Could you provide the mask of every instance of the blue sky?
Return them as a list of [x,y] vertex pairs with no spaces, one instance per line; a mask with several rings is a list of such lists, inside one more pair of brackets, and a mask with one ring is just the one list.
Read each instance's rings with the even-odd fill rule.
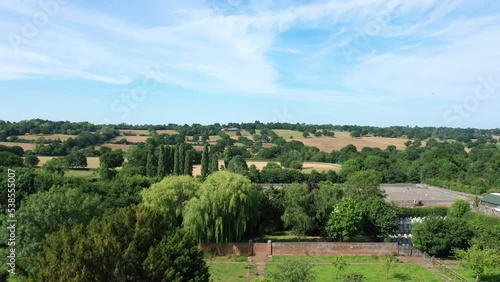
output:
[[0,2],[0,65],[1,119],[14,121],[33,118],[79,121],[86,120],[97,123],[198,123],[262,121],[375,125],[379,126],[402,125],[499,128],[500,87],[500,1],[422,0],[262,1],[247,0],[201,1],[38,0],[34,1],[4,0]]

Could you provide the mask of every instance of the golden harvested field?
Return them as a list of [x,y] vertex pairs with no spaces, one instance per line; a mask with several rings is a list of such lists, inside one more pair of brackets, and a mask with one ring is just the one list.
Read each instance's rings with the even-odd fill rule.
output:
[[27,143],[13,142],[0,142],[0,145],[9,146],[19,146],[25,150],[34,150],[35,144],[31,143]]
[[[125,133],[129,133],[134,134],[138,136],[143,135],[150,135],[149,131],[147,130],[119,130],[122,134]],[[167,134],[171,135],[179,133],[175,130],[157,130],[157,133],[160,134]]]
[[[250,136],[251,137],[250,133],[248,131],[244,130],[240,130],[241,135],[244,136],[248,136],[246,137]],[[236,136],[236,132],[235,131],[232,131],[228,132],[224,132],[230,136],[233,136],[238,137],[240,136]]]
[[193,145],[193,149],[197,151],[203,151],[204,146],[200,145]]
[[137,135],[141,135],[141,134],[145,135],[149,135],[149,131],[147,130],[119,130],[122,134],[125,133],[123,132]]
[[129,142],[133,142],[135,143],[142,142],[146,142],[147,139],[151,137],[148,136],[118,136],[114,138],[111,141],[115,142],[121,140],[121,139],[125,139]]
[[160,134],[167,134],[172,135],[177,134],[179,133],[175,130],[157,130],[157,133]]
[[60,139],[61,141],[65,141],[70,138],[74,138],[78,136],[76,135],[57,134],[50,134],[48,135],[21,135],[17,136],[18,138],[28,140],[36,140],[41,137],[45,138],[47,140],[51,139],[52,140]]
[[[88,164],[87,168],[95,169],[99,167],[99,157],[87,157],[87,164]],[[40,161],[38,165],[38,166],[42,166],[43,165],[48,161],[54,158],[56,158],[52,156],[39,156]]]
[[[340,171],[341,166],[337,164],[326,163],[312,162],[304,162],[302,172],[307,173],[311,172],[313,169],[319,172],[330,170]],[[250,167],[253,163],[255,165],[257,169],[261,170],[267,165],[268,161],[247,161],[247,165]],[[193,168],[193,175],[196,176],[201,174],[201,165],[194,165]],[[219,160],[219,167],[225,163],[221,160]],[[275,163],[279,164],[279,162],[271,161]]]
[[342,165],[329,163],[311,162],[304,162],[302,172],[307,173],[311,172],[313,170],[317,170],[315,171],[321,172],[329,170],[340,171]]
[[404,144],[409,139],[401,138],[370,137],[353,138],[341,137],[330,138],[332,137],[322,137],[318,138],[306,138],[294,139],[301,142],[308,146],[313,146],[319,148],[321,151],[330,152],[333,150],[339,150],[347,145],[352,144],[359,150],[365,147],[377,147],[383,149],[387,148],[387,146],[392,145],[396,146],[397,149],[403,150],[406,148]]

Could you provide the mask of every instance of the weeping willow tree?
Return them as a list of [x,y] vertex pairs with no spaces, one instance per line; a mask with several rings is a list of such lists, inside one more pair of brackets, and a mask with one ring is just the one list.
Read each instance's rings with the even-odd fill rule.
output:
[[240,241],[247,232],[251,233],[250,229],[254,227],[258,219],[259,203],[257,190],[250,180],[244,176],[226,171],[220,171],[209,175],[198,191],[198,196],[190,200],[186,206],[185,211],[183,224],[185,229],[189,232],[197,239],[199,243],[208,243],[213,242],[220,243],[235,242]]
[[189,200],[195,196],[197,190],[199,189],[200,183],[190,176],[181,175],[183,176],[166,176],[161,182],[153,184],[149,189],[144,189],[141,193],[143,200],[143,205],[150,210],[161,213],[165,218],[176,226],[182,224],[182,216],[184,212],[184,206]]

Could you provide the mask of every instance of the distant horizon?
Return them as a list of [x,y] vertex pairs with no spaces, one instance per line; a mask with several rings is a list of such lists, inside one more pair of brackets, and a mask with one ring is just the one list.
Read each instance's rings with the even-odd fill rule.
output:
[[[9,120],[0,119],[2,121],[14,123],[18,123],[22,121],[37,120],[44,120],[52,122],[69,122],[71,123],[88,122],[95,125],[118,125],[122,124],[134,126],[167,126],[170,124],[178,125],[181,126],[186,124],[190,126],[194,124],[198,124],[204,126],[213,125],[217,123],[221,125],[228,125],[234,123],[238,124],[247,123],[253,123],[257,121],[263,124],[275,123],[296,124],[298,123],[296,122],[264,121],[263,120],[243,121],[216,122],[214,123],[202,123],[198,122],[190,123],[178,123],[174,122],[158,123],[106,123],[102,124],[98,123],[94,123],[87,120],[56,120],[41,118],[29,118],[15,121]],[[324,126],[322,125],[343,126],[348,126],[371,127],[387,128],[394,127],[407,127],[412,128],[416,127],[421,128],[441,128],[464,129],[491,130],[500,129],[500,127],[488,128],[464,127],[455,127],[419,125],[395,125],[383,126],[363,124],[349,124],[327,123],[313,123],[297,122],[300,124]]]
[[486,0],[451,1],[354,0],[350,1],[292,0],[266,2],[229,0],[161,1],[52,1],[0,1],[0,31],[4,36],[0,38],[0,92],[4,106],[0,114],[1,120],[21,120],[36,116],[52,120],[87,120],[93,123],[138,123],[157,124],[166,120],[176,123],[213,123],[234,120],[348,124],[370,124],[374,126],[409,125],[469,128],[496,128],[500,126],[497,118],[500,107],[500,3]]

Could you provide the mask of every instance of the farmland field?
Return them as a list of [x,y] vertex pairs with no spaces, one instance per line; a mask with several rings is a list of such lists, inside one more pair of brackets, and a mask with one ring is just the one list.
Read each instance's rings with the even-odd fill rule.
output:
[[[327,163],[309,162],[304,162],[303,165],[303,170],[301,171],[306,173],[310,172],[314,169],[320,172],[328,170],[333,170],[337,171],[341,169],[340,165],[336,164]],[[257,169],[261,170],[266,166],[269,161],[256,161],[248,160],[246,164],[250,167],[253,163],[255,165]],[[193,168],[193,174],[194,176],[202,174],[201,173],[201,165],[194,165]],[[221,160],[219,160],[219,167],[225,163]],[[279,162],[275,161],[271,161],[271,162],[279,164]]]
[[22,148],[26,151],[27,150],[33,150],[35,146],[35,144],[31,143],[12,142],[0,142],[0,145],[9,146],[18,146]]
[[142,142],[146,142],[147,139],[151,137],[149,136],[117,136],[110,141],[115,142],[116,142],[123,139],[127,140],[129,142],[137,143]]
[[[143,135],[147,135],[149,136],[150,134],[148,130],[131,130],[121,129],[123,130],[119,130],[122,134],[126,133],[133,134],[138,136]],[[175,130],[157,130],[156,132],[159,134],[167,134],[171,135],[179,133]]]
[[18,138],[28,140],[36,140],[41,137],[45,138],[47,140],[53,140],[60,139],[61,141],[65,141],[69,139],[70,138],[74,138],[78,136],[76,135],[57,134],[50,134],[48,135],[21,135],[17,136]]
[[343,137],[337,136],[339,137],[323,137],[301,138],[293,139],[303,143],[308,146],[313,146],[319,148],[321,151],[330,152],[333,150],[339,150],[346,146],[350,144],[354,145],[359,150],[365,147],[375,147],[383,149],[390,145],[394,145],[398,149],[403,150],[406,148],[404,144],[409,139],[401,138],[370,137],[355,138],[342,136]]
[[[99,157],[87,157],[87,164],[88,164],[87,168],[94,169],[98,168],[99,166]],[[39,156],[40,161],[38,165],[38,166],[42,166],[43,165],[48,161],[54,158],[56,158],[52,156]]]
[[179,133],[175,130],[157,130],[157,132],[156,130],[157,134],[167,134],[172,135],[177,134]]
[[273,131],[279,136],[283,137],[285,139],[292,139],[289,137],[293,137],[293,139],[302,138],[303,138],[302,132],[297,131],[293,130],[281,129],[274,129]]
[[[107,143],[102,145],[110,148],[114,150],[117,149],[121,149],[126,152],[132,145],[120,144],[115,144]],[[102,146],[98,146],[94,148],[97,150]]]

